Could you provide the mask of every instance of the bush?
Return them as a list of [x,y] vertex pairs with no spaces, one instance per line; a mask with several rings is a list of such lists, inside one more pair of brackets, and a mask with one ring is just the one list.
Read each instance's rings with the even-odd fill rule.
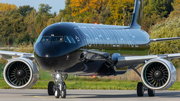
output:
[[[180,37],[180,18],[179,16],[175,16],[175,17],[167,19],[166,21],[155,25],[155,27],[154,25],[150,31],[151,34],[150,35],[151,39],[162,38],[176,37]],[[174,40],[172,41],[167,41],[151,43],[150,54],[165,54],[180,53],[180,40]],[[179,61],[180,63],[180,60],[179,59],[176,59],[172,60],[172,62],[176,67],[179,66],[180,66]]]
[[24,42],[25,43],[23,43],[17,46],[19,47],[13,51],[18,52],[22,52],[29,53],[33,53],[34,49],[33,50],[33,45],[30,43],[28,44]]

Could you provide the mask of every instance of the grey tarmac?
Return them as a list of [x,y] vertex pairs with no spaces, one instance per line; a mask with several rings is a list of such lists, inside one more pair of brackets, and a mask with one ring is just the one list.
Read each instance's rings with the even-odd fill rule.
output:
[[47,90],[43,89],[28,89],[24,90],[8,89],[0,89],[0,101],[58,101],[56,100],[61,101],[179,101],[180,99],[180,91],[156,91],[155,97],[148,97],[148,95],[146,91],[144,97],[137,97],[136,92],[136,90],[67,90],[67,97],[64,99],[61,98],[57,99],[53,96],[48,96],[47,94]]

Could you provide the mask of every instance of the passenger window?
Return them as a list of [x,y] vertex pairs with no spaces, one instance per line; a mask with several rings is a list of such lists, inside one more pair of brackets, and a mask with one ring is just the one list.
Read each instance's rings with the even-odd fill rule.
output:
[[66,43],[72,43],[67,35],[66,37],[65,35],[64,40]]
[[74,39],[72,38],[74,37],[69,36],[70,41],[74,44],[76,43]]
[[52,37],[44,36],[41,41],[42,42],[51,42],[51,38]]
[[54,43],[59,42],[63,42],[63,36],[54,36],[56,37],[52,37],[52,42]]

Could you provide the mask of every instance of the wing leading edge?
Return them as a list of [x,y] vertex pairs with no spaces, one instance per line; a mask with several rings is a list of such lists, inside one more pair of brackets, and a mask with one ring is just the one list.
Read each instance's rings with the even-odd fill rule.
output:
[[30,58],[34,58],[34,54],[28,53],[17,52],[9,51],[0,51],[0,56],[1,54],[2,58],[6,59],[10,59],[9,56],[22,57]]
[[176,53],[174,54],[169,54],[155,55],[140,56],[130,56],[122,57],[122,56],[117,58],[118,63],[117,64],[118,67],[122,67],[131,65],[136,64],[144,63],[149,60],[152,59],[161,58],[170,60],[171,59],[175,59],[180,58],[180,53]]

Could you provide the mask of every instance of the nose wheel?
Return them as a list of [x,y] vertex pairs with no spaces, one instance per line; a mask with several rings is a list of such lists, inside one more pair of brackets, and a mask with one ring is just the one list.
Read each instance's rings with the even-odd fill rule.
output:
[[60,94],[60,91],[61,90],[57,89],[55,91],[54,97],[55,95],[55,98],[59,98]]
[[51,80],[48,84],[48,95],[50,96],[54,95],[54,91],[55,93],[54,88],[54,82],[52,81]]
[[59,98],[61,95],[61,98],[66,98],[66,85],[64,81],[61,87],[56,87],[55,92],[54,94],[55,98]]
[[65,78],[66,79],[68,75],[64,75],[64,76],[60,73],[58,71],[56,74],[52,74],[53,77],[55,81],[55,83],[52,81],[51,80],[48,84],[48,94],[49,96],[53,95],[56,97],[54,98],[59,98],[61,95],[61,98],[66,98],[66,85],[64,81],[62,80]]
[[61,98],[66,98],[66,85],[64,81],[63,84],[63,85],[61,93]]
[[54,93],[55,98],[59,98],[61,95],[61,98],[66,98],[66,85],[64,81],[63,84],[63,85],[62,89],[58,88],[57,87]]

